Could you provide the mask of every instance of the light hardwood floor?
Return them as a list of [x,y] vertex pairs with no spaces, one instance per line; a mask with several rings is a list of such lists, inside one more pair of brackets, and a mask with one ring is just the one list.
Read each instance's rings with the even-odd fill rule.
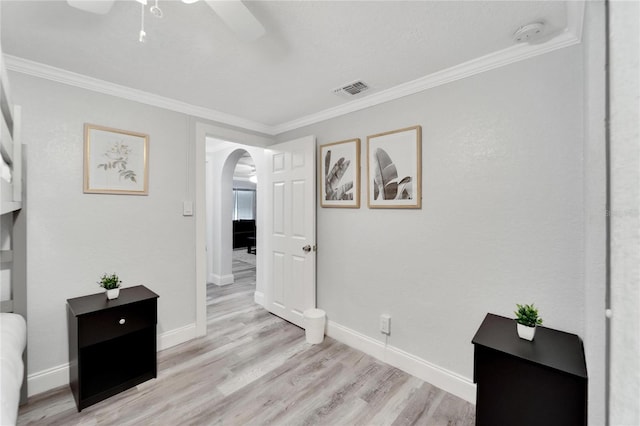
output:
[[209,286],[207,291],[208,301],[208,335],[158,353],[158,377],[88,408],[78,413],[68,386],[32,398],[20,409],[18,425],[333,425],[471,425],[475,423],[474,406],[444,391],[327,337],[321,345],[306,344],[303,330],[269,313],[252,301],[255,288],[255,266],[235,259],[234,268],[236,283],[225,287]]

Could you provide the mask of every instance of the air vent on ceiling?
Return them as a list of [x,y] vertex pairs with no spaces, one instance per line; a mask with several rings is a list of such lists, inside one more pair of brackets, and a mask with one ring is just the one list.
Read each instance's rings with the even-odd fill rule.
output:
[[368,85],[362,81],[356,81],[343,86],[339,88],[333,90],[333,94],[334,93],[341,96],[350,98],[359,94],[369,89]]

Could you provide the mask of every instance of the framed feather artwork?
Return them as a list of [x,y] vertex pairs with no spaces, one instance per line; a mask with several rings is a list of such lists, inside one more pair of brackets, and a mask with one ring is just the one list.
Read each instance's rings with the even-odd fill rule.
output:
[[367,169],[368,191],[368,208],[421,208],[422,195],[421,190],[421,125],[378,134],[367,137]]
[[320,146],[320,165],[319,169],[321,175],[319,180],[321,188],[320,193],[322,207],[360,208],[360,139],[351,139]]

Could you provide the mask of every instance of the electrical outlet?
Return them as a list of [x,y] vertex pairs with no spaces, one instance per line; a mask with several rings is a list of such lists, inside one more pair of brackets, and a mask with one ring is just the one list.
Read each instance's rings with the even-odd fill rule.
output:
[[385,334],[390,335],[390,322],[391,318],[390,315],[386,314],[382,314],[380,317],[380,331]]

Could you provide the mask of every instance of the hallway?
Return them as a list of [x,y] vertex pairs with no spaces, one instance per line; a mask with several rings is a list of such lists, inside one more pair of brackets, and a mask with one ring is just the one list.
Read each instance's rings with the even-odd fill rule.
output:
[[475,418],[473,405],[425,382],[328,337],[321,344],[313,345],[306,343],[303,330],[271,314],[254,302],[255,280],[255,267],[249,258],[238,253],[233,261],[236,283],[226,286],[207,285],[208,335],[158,353],[158,377],[87,408],[78,414],[68,387],[62,387],[32,398],[20,410],[18,425],[76,425],[80,424],[117,425],[157,424],[162,425],[384,425],[472,426]]

